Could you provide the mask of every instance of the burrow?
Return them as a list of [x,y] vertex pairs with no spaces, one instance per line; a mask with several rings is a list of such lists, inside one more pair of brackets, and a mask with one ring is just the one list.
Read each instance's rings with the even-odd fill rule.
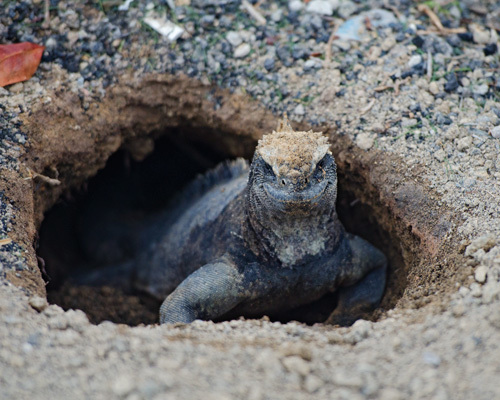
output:
[[[157,323],[158,302],[141,293],[125,293],[107,286],[95,287],[76,286],[66,281],[74,274],[92,268],[82,250],[78,232],[83,222],[97,231],[109,229],[113,223],[123,223],[130,215],[141,216],[152,213],[164,206],[170,197],[197,174],[204,172],[223,160],[238,157],[251,158],[258,138],[276,126],[278,118],[248,98],[227,93],[186,78],[155,76],[142,80],[123,83],[110,90],[107,97],[83,107],[80,99],[69,93],[60,93],[50,106],[38,109],[24,122],[30,131],[31,145],[25,161],[29,169],[62,183],[56,186],[47,179],[33,179],[34,207],[34,223],[38,227],[37,254],[49,302],[68,308],[83,309],[94,324],[104,320],[131,325]],[[323,126],[311,128],[330,134],[333,153],[338,164],[339,184],[337,211],[347,230],[361,236],[383,250],[389,260],[388,284],[381,306],[372,316],[374,320],[393,307],[419,307],[444,296],[460,278],[456,271],[456,254],[450,251],[449,234],[453,224],[453,213],[438,204],[436,196],[427,189],[415,169],[410,175],[402,159],[378,151],[368,152],[358,149],[342,131]],[[326,299],[280,317],[281,321],[296,320],[308,323],[321,322],[331,310],[333,299]],[[312,127],[304,125],[296,128],[308,129]]]

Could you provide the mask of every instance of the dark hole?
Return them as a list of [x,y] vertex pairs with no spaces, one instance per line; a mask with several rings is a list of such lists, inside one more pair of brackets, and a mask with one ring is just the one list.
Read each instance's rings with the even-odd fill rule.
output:
[[[132,236],[135,228],[140,229],[140,221],[165,207],[172,195],[197,175],[216,165],[227,157],[226,153],[220,151],[208,141],[192,140],[187,138],[214,137],[215,133],[209,131],[187,136],[180,131],[172,130],[156,141],[153,153],[141,162],[134,161],[126,150],[120,150],[109,159],[105,168],[101,171],[82,188],[68,195],[47,213],[41,228],[38,255],[44,259],[49,277],[47,287],[49,301],[66,309],[73,308],[84,310],[93,324],[105,320],[132,325],[157,323],[158,317],[159,301],[143,293],[123,291],[107,285],[99,287],[79,286],[71,283],[71,278],[101,266],[93,262],[93,253],[82,246],[82,231],[97,237],[111,233],[117,236],[122,246],[124,256],[132,257],[138,250]],[[382,229],[369,205],[359,202],[354,194],[352,172],[347,179],[339,170],[338,213],[347,230],[366,239],[385,252],[390,262],[387,289],[381,307],[385,309],[391,308],[402,294],[406,281],[406,272],[399,244],[391,233]],[[272,320],[284,322],[296,320],[310,324],[324,321],[335,307],[336,297],[333,293],[312,304],[271,316]],[[245,155],[252,154],[247,148]],[[114,278],[110,276],[110,285]]]

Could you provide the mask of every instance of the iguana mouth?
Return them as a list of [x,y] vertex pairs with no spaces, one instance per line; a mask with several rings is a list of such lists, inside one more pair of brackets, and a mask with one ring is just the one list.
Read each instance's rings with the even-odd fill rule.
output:
[[324,180],[312,186],[309,186],[305,189],[300,191],[290,190],[290,187],[278,188],[266,182],[263,187],[268,196],[281,203],[292,204],[301,204],[318,202],[326,191],[326,190],[330,183],[328,180]]

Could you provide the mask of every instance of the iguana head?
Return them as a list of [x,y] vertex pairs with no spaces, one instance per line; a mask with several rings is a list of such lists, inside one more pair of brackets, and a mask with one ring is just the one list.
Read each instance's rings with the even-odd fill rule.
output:
[[309,257],[320,255],[337,236],[335,232],[340,225],[337,221],[335,206],[337,190],[336,164],[330,151],[327,138],[317,132],[295,132],[285,118],[276,131],[263,137],[259,142],[251,165],[246,195],[248,219],[259,242],[258,247],[265,249],[266,253],[279,260],[282,264],[289,266],[302,263]]
[[267,207],[275,208],[277,212],[307,215],[331,212],[334,208],[336,197],[336,190],[337,182],[335,161],[329,150],[328,139],[319,132],[302,132],[293,130],[285,117],[276,130],[262,138],[257,146],[252,164],[249,191],[254,198]]

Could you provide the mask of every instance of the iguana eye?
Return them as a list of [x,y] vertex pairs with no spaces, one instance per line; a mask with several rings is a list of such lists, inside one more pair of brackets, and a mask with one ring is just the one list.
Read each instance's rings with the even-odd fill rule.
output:
[[316,168],[319,169],[324,168],[326,164],[326,161],[327,155],[326,155],[317,163]]

